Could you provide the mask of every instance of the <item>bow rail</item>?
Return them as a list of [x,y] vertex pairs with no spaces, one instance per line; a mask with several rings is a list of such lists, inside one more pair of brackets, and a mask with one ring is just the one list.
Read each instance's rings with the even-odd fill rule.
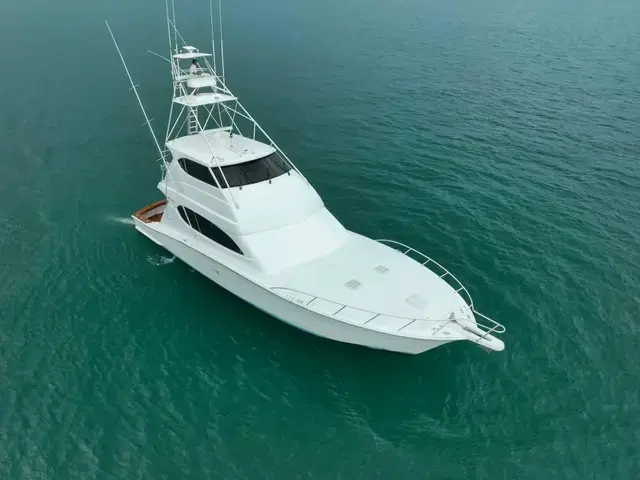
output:
[[[377,242],[387,245],[403,254],[408,256],[412,253],[420,258],[420,260],[413,259],[417,261],[423,260],[420,263],[444,280],[459,294],[465,293],[461,296],[474,314],[489,322],[489,326],[476,321],[474,325],[482,332],[481,340],[494,333],[500,334],[506,332],[506,327],[487,316],[477,311],[474,306],[473,299],[464,285],[447,269],[439,263],[418,250],[397,241],[386,239],[376,239]],[[435,271],[427,266],[432,264],[437,266],[440,271]],[[459,322],[463,319],[455,319]],[[466,320],[463,322],[472,323]]]

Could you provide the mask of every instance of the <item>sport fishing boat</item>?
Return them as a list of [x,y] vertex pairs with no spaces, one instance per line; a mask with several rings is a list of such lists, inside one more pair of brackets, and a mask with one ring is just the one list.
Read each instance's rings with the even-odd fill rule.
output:
[[220,4],[217,8],[219,40],[214,33],[214,9],[210,2],[212,51],[205,53],[187,43],[175,26],[175,6],[167,0],[167,24],[170,57],[164,59],[170,64],[173,92],[164,147],[160,146],[112,32],[108,28],[160,154],[162,177],[158,185],[163,198],[133,213],[135,229],[220,286],[269,315],[309,333],[337,341],[414,355],[454,341],[470,341],[488,350],[502,351],[505,344],[495,335],[506,331],[502,325],[476,311],[470,294],[452,273],[425,254],[394,240],[373,240],[345,228],[328,209],[309,181],[248,112],[225,83]]

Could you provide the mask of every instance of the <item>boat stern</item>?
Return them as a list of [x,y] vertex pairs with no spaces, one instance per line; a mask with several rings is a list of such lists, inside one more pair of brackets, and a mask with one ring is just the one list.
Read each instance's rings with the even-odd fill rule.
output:
[[161,222],[166,207],[167,199],[162,199],[146,206],[133,213],[132,218],[136,229],[155,243],[161,246],[163,245],[154,237],[152,225]]

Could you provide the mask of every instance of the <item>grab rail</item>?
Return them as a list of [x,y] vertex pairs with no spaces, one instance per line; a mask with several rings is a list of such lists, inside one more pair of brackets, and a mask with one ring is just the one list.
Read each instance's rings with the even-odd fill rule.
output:
[[330,315],[334,316],[346,308],[348,308],[369,314],[374,315],[373,317],[367,320],[364,324],[369,322],[382,315],[403,320],[409,320],[408,324],[400,328],[400,329],[404,328],[414,321],[437,322],[446,321],[450,319],[438,320],[428,320],[419,318],[398,316],[396,315],[388,315],[384,313],[372,311],[344,304],[295,289],[287,287],[271,287],[271,290],[289,291],[307,296],[312,298],[303,305],[300,305],[306,307],[315,301],[320,300],[334,304],[339,307],[335,312]]
[[[291,292],[304,295],[311,298],[307,301],[303,303],[299,303],[302,307],[307,308],[316,300],[321,300],[336,305],[337,310],[329,315],[335,316],[343,310],[347,308],[372,315],[372,317],[365,321],[363,325],[367,324],[378,317],[383,315],[388,317],[408,321],[395,332],[399,332],[416,322],[435,323],[447,322],[436,330],[439,331],[451,322],[456,322],[464,329],[477,337],[476,343],[478,343],[493,333],[502,333],[506,330],[504,326],[493,320],[485,315],[478,312],[469,305],[474,314],[478,315],[491,323],[491,325],[486,325],[478,322],[474,322],[461,318],[455,318],[452,313],[449,318],[443,319],[430,319],[406,317],[394,315],[390,315],[380,312],[368,310],[337,302],[295,289],[287,287],[271,287],[271,290],[278,291]],[[473,330],[475,329],[479,330],[481,334]]]

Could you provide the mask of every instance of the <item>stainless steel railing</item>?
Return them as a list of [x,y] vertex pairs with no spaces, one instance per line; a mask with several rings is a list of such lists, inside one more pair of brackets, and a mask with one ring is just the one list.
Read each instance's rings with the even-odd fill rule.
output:
[[[471,324],[483,332],[482,339],[493,333],[503,333],[507,330],[503,325],[476,310],[473,303],[473,299],[466,288],[451,272],[436,261],[419,251],[402,243],[393,240],[383,239],[377,239],[379,243],[386,244],[390,246],[405,255],[415,254],[422,260],[421,264],[429,269],[452,286],[458,294],[463,293],[462,297],[474,314],[489,322],[489,326],[477,321],[475,323],[462,319],[455,319],[464,327],[463,323]],[[436,265],[440,271],[437,272],[426,266]]]

